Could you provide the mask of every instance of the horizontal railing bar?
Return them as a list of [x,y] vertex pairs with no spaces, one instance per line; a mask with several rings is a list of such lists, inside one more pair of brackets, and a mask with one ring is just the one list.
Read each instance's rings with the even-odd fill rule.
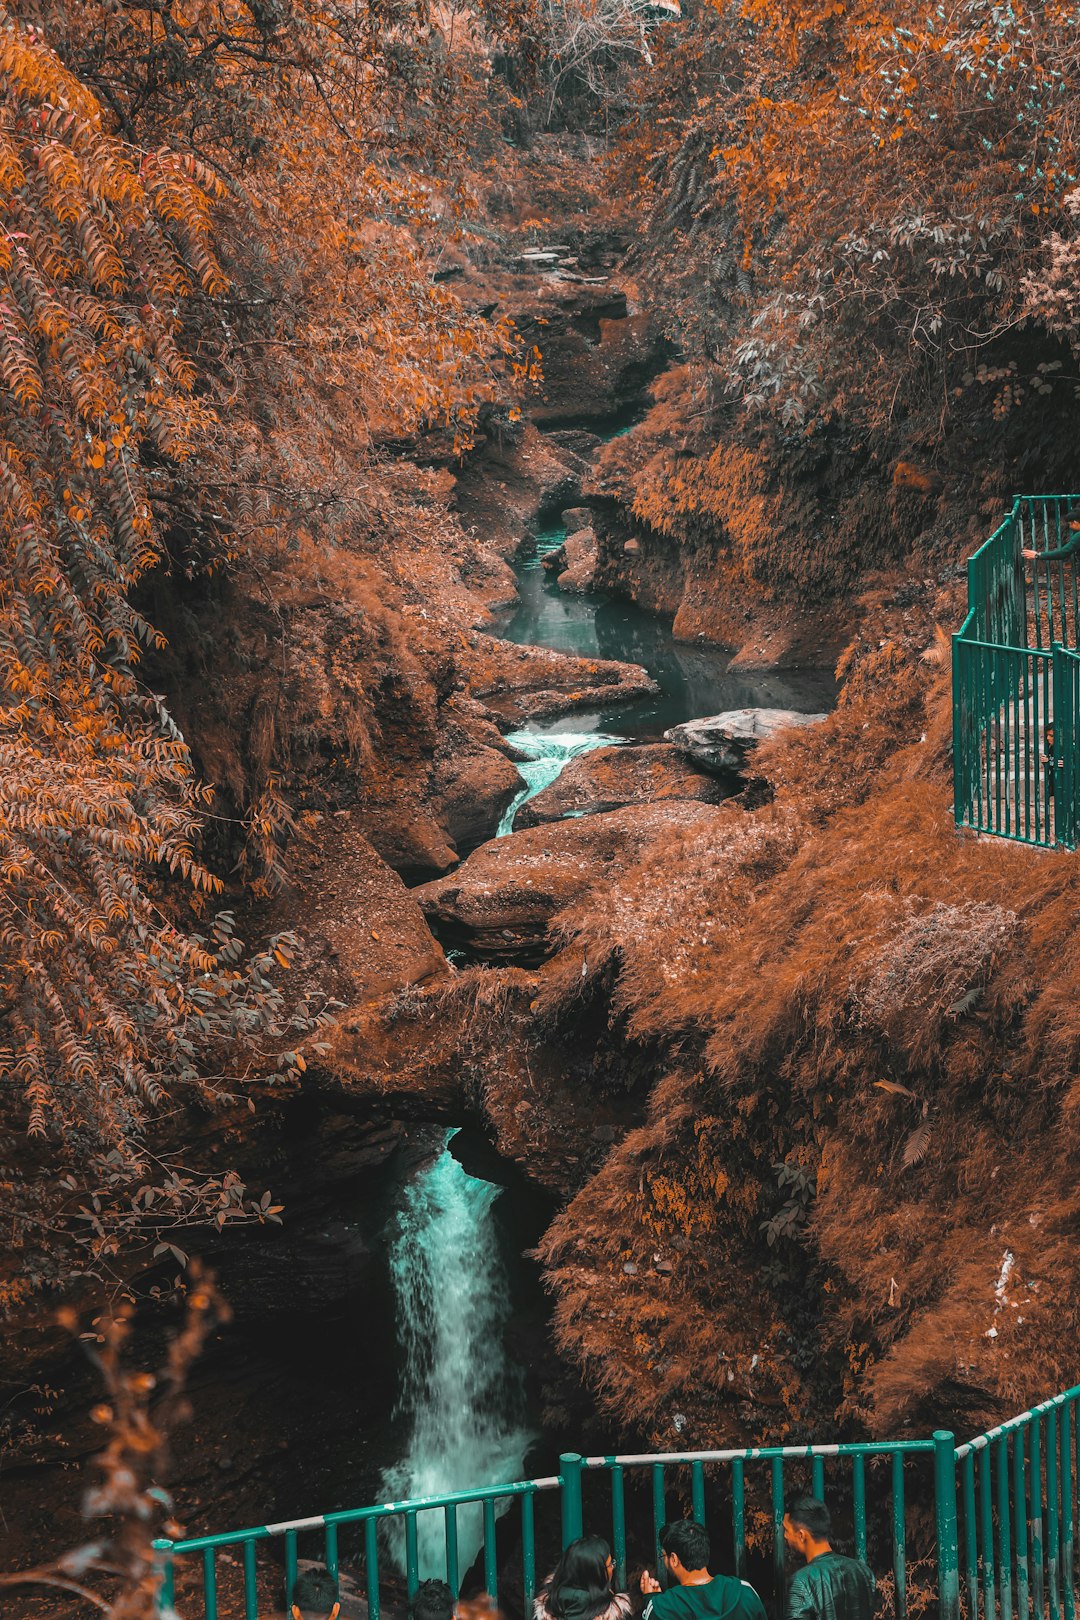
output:
[[1080,1384],[1051,1398],[964,1443],[955,1450],[958,1461],[970,1453],[977,1452],[1003,1436],[1029,1424],[1044,1414],[1080,1397]]
[[778,1459],[795,1460],[822,1457],[841,1457],[921,1453],[933,1453],[933,1440],[910,1440],[912,1441],[847,1443],[755,1448],[728,1449],[673,1453],[622,1454],[584,1458],[584,1465],[589,1468],[640,1466],[658,1464],[666,1466],[699,1462],[725,1463],[741,1460],[745,1461]]
[[1006,516],[998,527],[978,548],[969,558],[969,562],[977,561],[982,555],[1002,534],[1014,520],[1018,510],[1019,502],[1017,502],[1010,513]]
[[1051,646],[1042,648],[987,642],[964,636],[958,632],[955,639],[961,640],[964,646],[986,650],[1001,654],[1010,654],[1022,657],[1028,657],[1051,660],[1053,655]]
[[425,1498],[418,1498],[348,1510],[339,1510],[316,1516],[221,1534],[161,1543],[161,1548],[176,1555],[232,1545],[243,1541],[265,1539],[289,1532],[391,1517],[408,1512],[432,1511],[449,1506],[492,1500],[497,1502],[527,1493],[557,1489],[561,1482],[559,1475],[534,1480],[511,1482]]

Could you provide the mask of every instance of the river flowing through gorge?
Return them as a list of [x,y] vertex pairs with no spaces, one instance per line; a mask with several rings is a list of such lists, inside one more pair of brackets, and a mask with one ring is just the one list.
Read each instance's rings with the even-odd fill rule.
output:
[[[535,1432],[527,1417],[523,1374],[506,1352],[506,1332],[512,1311],[508,1255],[501,1244],[494,1212],[501,1188],[467,1173],[450,1150],[451,1131],[439,1151],[406,1182],[388,1232],[388,1253],[400,1362],[396,1416],[406,1424],[405,1448],[380,1477],[384,1500],[421,1497],[522,1477]],[[593,592],[565,595],[543,567],[544,558],[560,548],[567,532],[560,522],[541,527],[523,548],[516,567],[519,601],[501,632],[509,640],[592,657],[639,662],[655,677],[659,692],[621,707],[587,710],[507,733],[523,784],[501,818],[495,837],[510,836],[521,807],[555,781],[571,760],[595,748],[661,739],[664,730],[685,720],[731,708],[765,706],[812,710],[831,706],[835,688],[830,674],[817,670],[729,673],[725,651],[676,643],[667,624],[634,605]],[[421,1578],[446,1572],[444,1517],[432,1512],[419,1518],[417,1554]],[[458,1509],[458,1567],[463,1575],[483,1544],[481,1510],[470,1506]],[[387,1548],[400,1569],[405,1569],[404,1530],[393,1520]]]

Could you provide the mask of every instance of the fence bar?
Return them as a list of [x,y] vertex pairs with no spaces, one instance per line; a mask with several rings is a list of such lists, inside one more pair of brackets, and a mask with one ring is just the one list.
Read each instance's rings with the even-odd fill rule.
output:
[[867,1546],[865,1459],[860,1456],[853,1459],[852,1485],[853,1499],[854,1538],[856,1557],[865,1559]]
[[448,1503],[444,1509],[444,1534],[446,1557],[446,1581],[456,1602],[460,1588],[460,1579],[456,1504]]
[[1001,1620],[1012,1620],[1012,1547],[1008,1437],[1003,1437],[992,1445],[996,1463],[996,1478],[1000,1612]]
[[1030,1427],[1031,1444],[1029,1478],[1030,1502],[1030,1568],[1032,1597],[1036,1617],[1041,1620],[1044,1607],[1043,1523],[1042,1514],[1041,1417],[1035,1416]]
[[203,1583],[205,1620],[218,1620],[217,1588],[216,1581],[216,1549],[208,1548],[203,1551]]
[[526,1612],[530,1613],[535,1594],[536,1582],[534,1493],[530,1492],[521,1497],[521,1529],[522,1553],[523,1590]]
[[338,1527],[336,1523],[326,1524],[324,1538],[324,1560],[328,1571],[336,1579],[339,1573]]
[[417,1516],[416,1510],[409,1509],[404,1514],[406,1575],[407,1593],[410,1603],[419,1586]]
[[704,1464],[700,1461],[696,1461],[692,1464],[691,1478],[692,1518],[704,1526],[706,1513],[705,1504],[705,1493]]
[[1018,1620],[1027,1620],[1029,1597],[1027,1514],[1027,1499],[1025,1465],[1025,1431],[1022,1427],[1016,1431],[1013,1441],[1013,1497],[1016,1568],[1016,1595]]
[[657,1577],[663,1586],[666,1582],[666,1575],[660,1543],[660,1531],[666,1522],[666,1511],[664,1466],[660,1463],[654,1463],[651,1470],[652,1490],[652,1510]]
[[959,1590],[957,1526],[956,1471],[955,1438],[951,1431],[934,1431],[935,1509],[938,1560],[939,1620],[959,1620]]
[[615,1464],[611,1471],[612,1495],[612,1541],[616,1571],[616,1589],[620,1591],[625,1590],[627,1558],[625,1504],[624,1471],[621,1465]]
[[156,1600],[157,1613],[164,1616],[170,1616],[175,1604],[175,1577],[172,1544],[168,1539],[154,1540],[153,1547],[158,1556],[156,1562],[159,1578]]
[[285,1614],[291,1614],[291,1595],[297,1576],[297,1537],[298,1533],[296,1529],[291,1529],[285,1532]]
[[989,1446],[979,1451],[979,1501],[980,1513],[979,1540],[981,1544],[981,1568],[983,1592],[984,1613],[988,1620],[993,1620],[996,1609],[996,1582],[995,1573],[991,1454]]
[[496,1606],[498,1601],[498,1566],[495,1509],[495,1498],[486,1498],[483,1504],[483,1533],[485,1589]]
[[366,1592],[369,1616],[369,1620],[379,1620],[380,1612],[380,1598],[378,1564],[378,1522],[374,1517],[365,1521],[365,1558]]
[[732,1461],[732,1521],[735,1567],[735,1573],[740,1579],[745,1578],[746,1566],[744,1459],[739,1458]]
[[[969,1451],[962,1460],[962,1485],[965,1567],[969,1612],[971,1620],[977,1620],[979,1609],[977,1526],[975,1487],[975,1454]],[[987,1616],[985,1620],[992,1620],[992,1616]]]
[[243,1546],[244,1590],[244,1620],[258,1620],[257,1566],[256,1561],[257,1544],[254,1540],[246,1539]]
[[824,1500],[825,1490],[825,1474],[824,1457],[817,1455],[812,1458],[811,1477],[811,1494],[819,1500]]
[[565,1453],[560,1456],[562,1541],[564,1547],[581,1536],[583,1527],[581,1471],[583,1460],[578,1453]]
[[772,1500],[773,1538],[772,1555],[774,1590],[777,1612],[781,1611],[784,1602],[785,1584],[785,1546],[783,1532],[784,1502],[784,1464],[782,1458],[775,1458],[772,1463]]
[[1065,1402],[1061,1408],[1060,1427],[1060,1465],[1059,1474],[1061,1497],[1061,1577],[1065,1620],[1074,1620],[1075,1612],[1074,1568],[1074,1514],[1073,1439],[1072,1435],[1074,1408],[1073,1402]]
[[1050,1620],[1060,1620],[1061,1611],[1060,1596],[1060,1533],[1058,1491],[1059,1439],[1058,1410],[1053,1407],[1046,1417],[1045,1475],[1047,1518],[1047,1537],[1046,1558]]
[[[907,1620],[905,1493],[903,1462],[903,1455],[897,1452],[892,1458],[892,1541],[895,1607],[895,1620]],[[864,1509],[864,1545],[860,1552],[856,1533],[856,1555],[865,1558],[865,1513]]]

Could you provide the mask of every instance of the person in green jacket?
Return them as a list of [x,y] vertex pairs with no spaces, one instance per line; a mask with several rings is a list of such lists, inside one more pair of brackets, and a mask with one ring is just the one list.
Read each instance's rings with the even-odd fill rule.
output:
[[784,1540],[788,1549],[805,1559],[806,1563],[790,1580],[786,1610],[787,1620],[872,1620],[875,1576],[863,1560],[847,1557],[834,1551],[831,1544],[832,1533],[830,1516],[824,1503],[812,1496],[800,1495],[788,1502],[783,1521]]
[[1064,544],[1054,549],[1041,552],[1031,548],[1022,549],[1021,556],[1027,560],[1064,560],[1074,555],[1080,545],[1080,508],[1073,506],[1064,514],[1064,521],[1069,532],[1069,537]]
[[659,1540],[664,1565],[672,1584],[663,1591],[660,1582],[647,1570],[641,1575],[641,1591],[649,1597],[641,1620],[766,1620],[763,1603],[752,1585],[735,1577],[711,1574],[709,1570],[710,1544],[706,1528],[693,1520],[679,1520],[665,1525],[660,1531]]

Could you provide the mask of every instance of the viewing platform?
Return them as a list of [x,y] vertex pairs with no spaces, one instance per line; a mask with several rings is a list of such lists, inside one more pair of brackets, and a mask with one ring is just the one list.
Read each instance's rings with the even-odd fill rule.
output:
[[[902,1441],[583,1457],[564,1453],[556,1476],[486,1485],[448,1495],[325,1513],[316,1517],[156,1545],[162,1563],[158,1613],[171,1618],[175,1596],[185,1620],[266,1620],[293,1584],[301,1556],[323,1562],[336,1575],[347,1566],[366,1594],[368,1620],[402,1616],[422,1577],[444,1577],[456,1595],[468,1577],[511,1617],[529,1616],[536,1591],[562,1547],[586,1530],[610,1537],[620,1590],[637,1564],[659,1568],[657,1533],[668,1519],[688,1514],[708,1525],[718,1554],[713,1569],[742,1575],[757,1586],[775,1620],[783,1616],[786,1572],[782,1522],[786,1495],[808,1489],[828,1503],[838,1534],[875,1568],[885,1616],[932,1615],[952,1620],[1075,1620],[1077,1575],[1078,1403],[1080,1384],[961,1445],[949,1431]],[[419,1568],[418,1520],[435,1515],[443,1530],[438,1568]],[[403,1529],[404,1564],[392,1568],[387,1543],[395,1529]],[[462,1557],[464,1522],[471,1517],[475,1556]],[[260,1557],[276,1541],[276,1558]]]
[[954,812],[957,825],[1043,847],[1075,848],[1080,837],[1080,762],[1076,739],[1080,714],[1080,584],[1076,573],[1080,551],[1080,495],[1018,496],[1004,522],[968,561],[968,612],[953,641]]

